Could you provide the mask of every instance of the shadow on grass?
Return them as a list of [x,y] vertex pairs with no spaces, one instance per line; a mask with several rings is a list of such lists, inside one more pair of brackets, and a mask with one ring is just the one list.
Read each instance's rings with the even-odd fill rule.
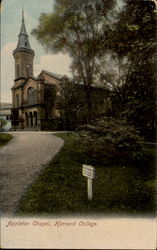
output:
[[156,204],[155,197],[156,190],[155,177],[155,164],[151,164],[155,162],[155,154],[154,149],[151,148],[151,154],[146,147],[146,153],[149,159],[148,161],[139,166],[131,166],[127,167],[119,166],[95,166],[96,172],[96,177],[93,182],[93,199],[90,203],[87,199],[87,178],[82,176],[82,162],[76,161],[73,153],[73,142],[75,139],[75,134],[71,134],[59,134],[57,135],[65,140],[64,146],[56,157],[49,164],[32,185],[20,202],[16,214],[19,215],[35,215],[35,214],[60,216],[63,215],[73,215],[78,214],[82,215],[91,214],[99,214],[108,215],[112,214],[121,215],[147,215],[154,216]]

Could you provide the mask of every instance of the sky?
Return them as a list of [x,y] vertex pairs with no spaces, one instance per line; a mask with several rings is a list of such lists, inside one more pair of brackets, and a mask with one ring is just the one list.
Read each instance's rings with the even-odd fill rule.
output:
[[71,60],[68,55],[47,53],[44,49],[35,38],[31,34],[32,30],[37,27],[39,18],[42,12],[47,13],[53,12],[54,0],[2,0],[1,13],[1,102],[12,102],[12,98],[11,89],[14,83],[15,75],[15,69],[14,59],[12,54],[17,45],[18,35],[20,31],[22,20],[22,10],[24,7],[24,12],[25,24],[31,48],[35,51],[34,66],[34,76],[38,76],[40,72],[44,69],[51,72],[56,73],[63,75],[71,76],[70,69]]

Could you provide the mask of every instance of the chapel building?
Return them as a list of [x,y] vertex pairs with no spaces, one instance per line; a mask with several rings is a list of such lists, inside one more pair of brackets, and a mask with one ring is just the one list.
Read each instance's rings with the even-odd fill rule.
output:
[[35,54],[34,50],[31,49],[28,35],[26,31],[23,12],[22,14],[22,23],[20,32],[18,36],[18,40],[17,47],[13,52],[13,56],[15,61],[15,77],[14,84],[12,88],[12,117],[11,115],[12,123],[12,127],[15,131],[16,129],[35,130],[44,130],[46,125],[48,129],[48,123],[60,117],[60,112],[54,103],[51,104],[51,107],[49,107],[48,102],[48,93],[51,93],[55,86],[56,95],[59,95],[60,85],[64,79],[64,76],[54,74],[44,70],[37,76],[39,77],[34,77],[33,68],[33,62]]
[[[34,77],[33,68],[33,62],[35,54],[34,50],[31,49],[28,35],[26,31],[23,12],[22,14],[22,23],[20,32],[18,38],[17,48],[13,51],[13,55],[15,62],[15,77],[14,84],[12,88],[12,111],[11,113],[12,129],[15,130],[73,130],[77,127],[86,123],[87,119],[87,113],[85,92],[84,85],[80,82],[75,82],[63,75],[60,75],[43,70],[41,72],[37,77]],[[101,88],[91,86],[92,110],[93,119],[103,116],[106,112],[106,110],[110,105],[109,92]]]

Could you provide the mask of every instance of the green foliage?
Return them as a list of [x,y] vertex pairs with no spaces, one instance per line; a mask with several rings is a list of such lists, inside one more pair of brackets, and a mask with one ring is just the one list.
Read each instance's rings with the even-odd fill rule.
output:
[[[124,0],[124,5],[119,14],[117,20],[111,28],[110,32],[107,37],[111,39],[106,41],[110,43],[110,48],[117,53],[121,58],[125,55],[129,56],[130,60],[135,60],[139,59],[139,61],[147,55],[146,60],[149,60],[155,52],[156,44],[156,15],[155,11],[156,7],[154,1],[136,1],[132,0],[130,1]],[[144,49],[145,53],[142,53]]]
[[47,118],[52,117],[53,113],[52,115],[52,110],[54,109],[56,98],[56,90],[55,86],[51,85],[53,86],[45,86],[44,91],[44,100],[45,110],[45,114]]
[[115,1],[93,0],[80,1],[74,0],[57,0],[55,6],[54,12],[49,14],[42,14],[39,20],[39,24],[37,28],[33,30],[33,34],[44,46],[48,50],[55,52],[63,52],[67,53],[71,56],[72,60],[71,70],[76,81],[83,83],[85,94],[85,109],[80,111],[87,117],[87,122],[91,121],[93,108],[92,103],[96,101],[92,99],[91,92],[91,84],[104,83],[106,88],[111,91],[112,108],[109,108],[108,115],[115,117],[124,117],[144,134],[147,128],[147,134],[151,131],[153,138],[155,129],[155,122],[156,74],[156,9],[154,1],[136,1],[124,0],[120,12],[113,8]]
[[0,133],[0,146],[2,146],[9,142],[12,138],[12,135],[3,133]]
[[102,22],[107,19],[107,16],[110,11],[115,3],[115,0],[109,1],[98,0],[88,1],[70,1],[67,0],[63,1],[56,1],[55,10],[52,14],[42,14],[39,20],[39,24],[37,28],[33,30],[32,34],[37,38],[46,49],[52,51],[56,53],[60,52],[67,53],[71,56],[72,60],[72,65],[71,67],[74,78],[78,81],[83,83],[86,96],[86,105],[88,111],[86,115],[88,121],[91,119],[92,104],[92,100],[90,90],[91,85],[95,83],[95,78],[97,61],[100,44],[99,42],[102,37]]
[[64,125],[63,125],[65,130],[71,130],[75,129],[78,125],[84,123],[85,119],[85,117],[84,113],[86,114],[84,105],[85,95],[84,90],[78,85],[67,81],[63,83],[62,84],[61,89],[60,96],[57,97],[57,103],[56,105],[59,110],[61,110],[61,117],[63,120]]
[[120,13],[119,13],[117,21],[110,28],[107,41],[105,44],[111,51],[116,53],[118,58],[122,59],[122,58],[126,57],[128,61],[128,66],[127,73],[124,74],[125,82],[120,87],[120,94],[123,94],[123,99],[116,90],[112,99],[113,103],[113,110],[116,115],[121,114],[127,118],[129,122],[132,122],[144,135],[145,128],[155,130],[155,114],[156,84],[156,48],[157,44],[156,39],[156,15],[155,11],[156,7],[154,1],[129,1],[125,0],[124,5]]
[[[65,142],[63,147],[59,154],[48,165],[28,190],[24,197],[21,200],[17,211],[17,215],[49,215],[53,216],[78,215],[100,214],[104,215],[107,214],[111,215],[113,214],[117,215],[150,214],[155,213],[155,193],[154,184],[155,176],[150,175],[150,171],[152,173],[152,167],[151,170],[148,169],[153,166],[148,161],[144,172],[142,166],[140,170],[132,166],[108,166],[104,165],[98,166],[94,165],[96,172],[96,179],[93,180],[93,199],[90,203],[87,199],[87,182],[86,178],[82,176],[82,164],[75,159],[76,151],[79,155],[81,161],[81,156],[79,153],[80,147],[75,148],[74,144],[77,134],[71,133],[61,133],[57,135],[62,138]],[[155,161],[151,153],[155,154],[155,148],[150,147],[151,152],[146,150],[147,154],[149,154],[151,161]]]
[[77,142],[82,153],[82,160],[84,161],[85,157],[88,163],[100,165],[103,164],[108,165],[115,164],[127,166],[138,160],[142,158],[144,153],[143,148],[141,143],[142,139],[134,127],[127,124],[126,121],[115,120],[113,119],[110,120],[106,119],[101,119],[91,125],[87,125],[82,128],[83,129],[80,133],[80,137]]
[[2,128],[5,124],[6,126],[7,121],[6,123],[6,120],[2,119],[0,119],[0,128]]
[[[63,119],[64,127],[65,130],[74,130],[79,126],[87,123],[87,117],[89,112],[88,109],[86,101],[86,97],[84,89],[84,86],[79,84],[79,85],[73,82],[67,81],[61,84],[61,86],[60,94],[57,98],[57,103],[56,105],[57,109],[61,110],[61,118]],[[103,114],[105,113],[104,100],[108,94],[108,92],[104,90],[99,88],[95,88],[91,87],[90,91],[92,100],[91,108],[92,106],[92,112],[90,116],[93,120],[99,117]]]

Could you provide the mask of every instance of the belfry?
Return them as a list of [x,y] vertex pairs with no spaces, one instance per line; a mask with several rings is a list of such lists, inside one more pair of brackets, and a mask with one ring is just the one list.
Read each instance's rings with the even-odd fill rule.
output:
[[33,76],[33,59],[35,54],[33,50],[30,47],[29,39],[26,31],[24,19],[24,12],[22,12],[22,23],[20,32],[18,36],[18,40],[17,47],[13,52],[13,54],[15,61],[15,79],[17,79],[23,77]]
[[[14,84],[12,88],[12,128],[20,130],[22,129],[29,130],[38,130],[55,129],[56,119],[60,118],[60,111],[58,110],[54,100],[52,100],[53,95],[52,92],[57,93],[60,87],[62,76],[43,70],[41,72],[37,77],[34,77],[33,66],[33,61],[35,54],[31,48],[28,35],[26,30],[24,17],[24,13],[22,10],[22,23],[19,35],[16,49],[13,51],[13,55],[15,62],[15,75]],[[51,107],[49,103],[53,103]]]

